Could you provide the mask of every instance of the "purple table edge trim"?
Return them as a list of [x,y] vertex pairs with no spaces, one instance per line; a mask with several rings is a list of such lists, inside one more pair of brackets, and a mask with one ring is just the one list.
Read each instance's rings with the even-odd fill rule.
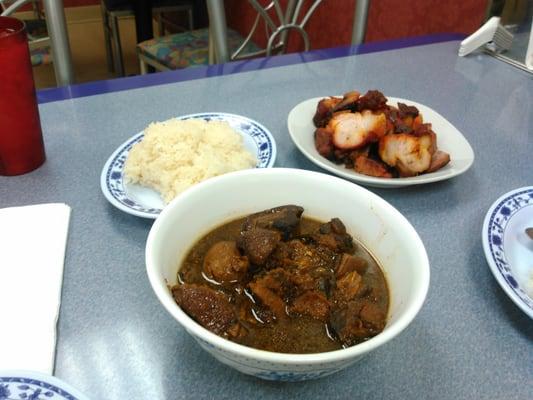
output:
[[445,33],[368,43],[356,46],[344,46],[278,56],[238,61],[202,67],[197,67],[115,79],[105,80],[53,88],[37,90],[37,98],[39,104],[120,91],[152,86],[191,80],[257,70],[343,57],[354,55],[378,52],[464,39],[466,35],[458,33]]

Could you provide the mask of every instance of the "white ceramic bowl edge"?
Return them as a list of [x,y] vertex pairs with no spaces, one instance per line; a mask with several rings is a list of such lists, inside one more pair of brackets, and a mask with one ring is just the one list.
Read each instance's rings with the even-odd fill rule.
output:
[[[421,308],[429,288],[429,261],[421,239],[406,219],[393,207],[385,201],[362,187],[335,177],[310,171],[276,168],[268,170],[254,170],[240,171],[211,179],[188,190],[168,205],[155,222],[148,237],[146,249],[146,265],[150,282],[158,298],[167,310],[202,346],[220,360],[244,372],[267,379],[284,379],[295,380],[326,375],[354,362],[365,354],[387,342],[404,330]],[[389,320],[384,331],[368,341],[346,349],[326,353],[308,354],[281,354],[254,349],[228,341],[206,330],[191,319],[177,306],[166,284],[175,284],[179,264],[195,241],[215,227],[227,221],[255,212],[284,204],[298,204],[305,208],[304,215],[321,220],[328,220],[334,217],[340,218],[354,237],[365,245],[381,263],[388,280],[391,297]]]

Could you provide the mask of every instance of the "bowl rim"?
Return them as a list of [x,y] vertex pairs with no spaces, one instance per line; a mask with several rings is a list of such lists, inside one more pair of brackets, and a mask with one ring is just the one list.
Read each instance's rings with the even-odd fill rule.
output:
[[[150,229],[146,244],[145,259],[148,277],[153,290],[163,306],[195,340],[199,339],[224,351],[244,358],[264,362],[288,364],[286,366],[303,365],[313,365],[348,360],[364,354],[388,342],[404,330],[412,321],[421,309],[429,289],[430,274],[429,259],[422,240],[410,222],[392,205],[377,195],[358,185],[340,178],[319,172],[289,168],[271,168],[269,169],[255,169],[238,171],[211,178],[188,189],[173,200],[165,207]],[[419,284],[415,289],[413,300],[400,317],[396,320],[394,325],[368,340],[353,346],[333,351],[307,354],[278,353],[254,348],[236,343],[221,337],[203,327],[190,317],[173,301],[172,297],[165,297],[160,289],[159,279],[154,262],[154,241],[165,222],[165,216],[180,206],[181,202],[212,185],[244,176],[257,174],[294,175],[306,176],[319,181],[327,180],[343,186],[348,190],[356,190],[371,197],[379,207],[387,207],[397,220],[402,221],[405,228],[406,241],[416,241],[414,258],[419,260],[420,268],[418,275]]]

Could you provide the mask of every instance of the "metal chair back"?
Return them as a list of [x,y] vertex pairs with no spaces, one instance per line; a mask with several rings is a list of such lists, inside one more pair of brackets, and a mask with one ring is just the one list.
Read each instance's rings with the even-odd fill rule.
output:
[[[272,0],[265,6],[261,5],[258,0],[248,0],[252,7],[257,11],[257,15],[251,28],[247,36],[240,47],[231,54],[231,59],[236,60],[264,55],[269,56],[275,54],[283,54],[287,48],[288,35],[290,31],[296,31],[302,37],[304,44],[304,50],[308,51],[310,48],[309,36],[305,30],[306,25],[312,15],[323,0],[313,0],[306,13],[302,12],[305,0],[288,0],[284,9],[279,0]],[[264,23],[267,40],[266,48],[256,52],[243,54],[243,50],[252,39],[260,24],[260,20]]]
[[[40,8],[34,4],[37,2],[34,0],[0,0],[1,16],[8,16],[12,14],[25,5],[31,2],[34,7],[34,11],[38,17],[38,19],[41,19]],[[28,39],[28,43],[30,50],[32,50],[43,47],[50,47],[50,39],[48,36],[44,37],[34,37],[31,32],[27,32]],[[37,7],[38,15],[35,7]]]

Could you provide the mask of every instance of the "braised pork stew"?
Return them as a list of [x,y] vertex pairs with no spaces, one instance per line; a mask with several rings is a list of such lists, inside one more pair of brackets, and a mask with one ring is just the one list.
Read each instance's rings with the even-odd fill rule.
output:
[[354,345],[375,336],[384,329],[389,303],[387,283],[378,264],[362,246],[355,243],[340,219],[334,218],[326,224],[303,216],[303,208],[291,205],[266,210],[227,223],[213,230],[198,241],[189,252],[178,273],[178,283],[171,288],[175,301],[192,318],[207,329],[229,340],[255,348],[282,353],[314,353],[331,351]]

